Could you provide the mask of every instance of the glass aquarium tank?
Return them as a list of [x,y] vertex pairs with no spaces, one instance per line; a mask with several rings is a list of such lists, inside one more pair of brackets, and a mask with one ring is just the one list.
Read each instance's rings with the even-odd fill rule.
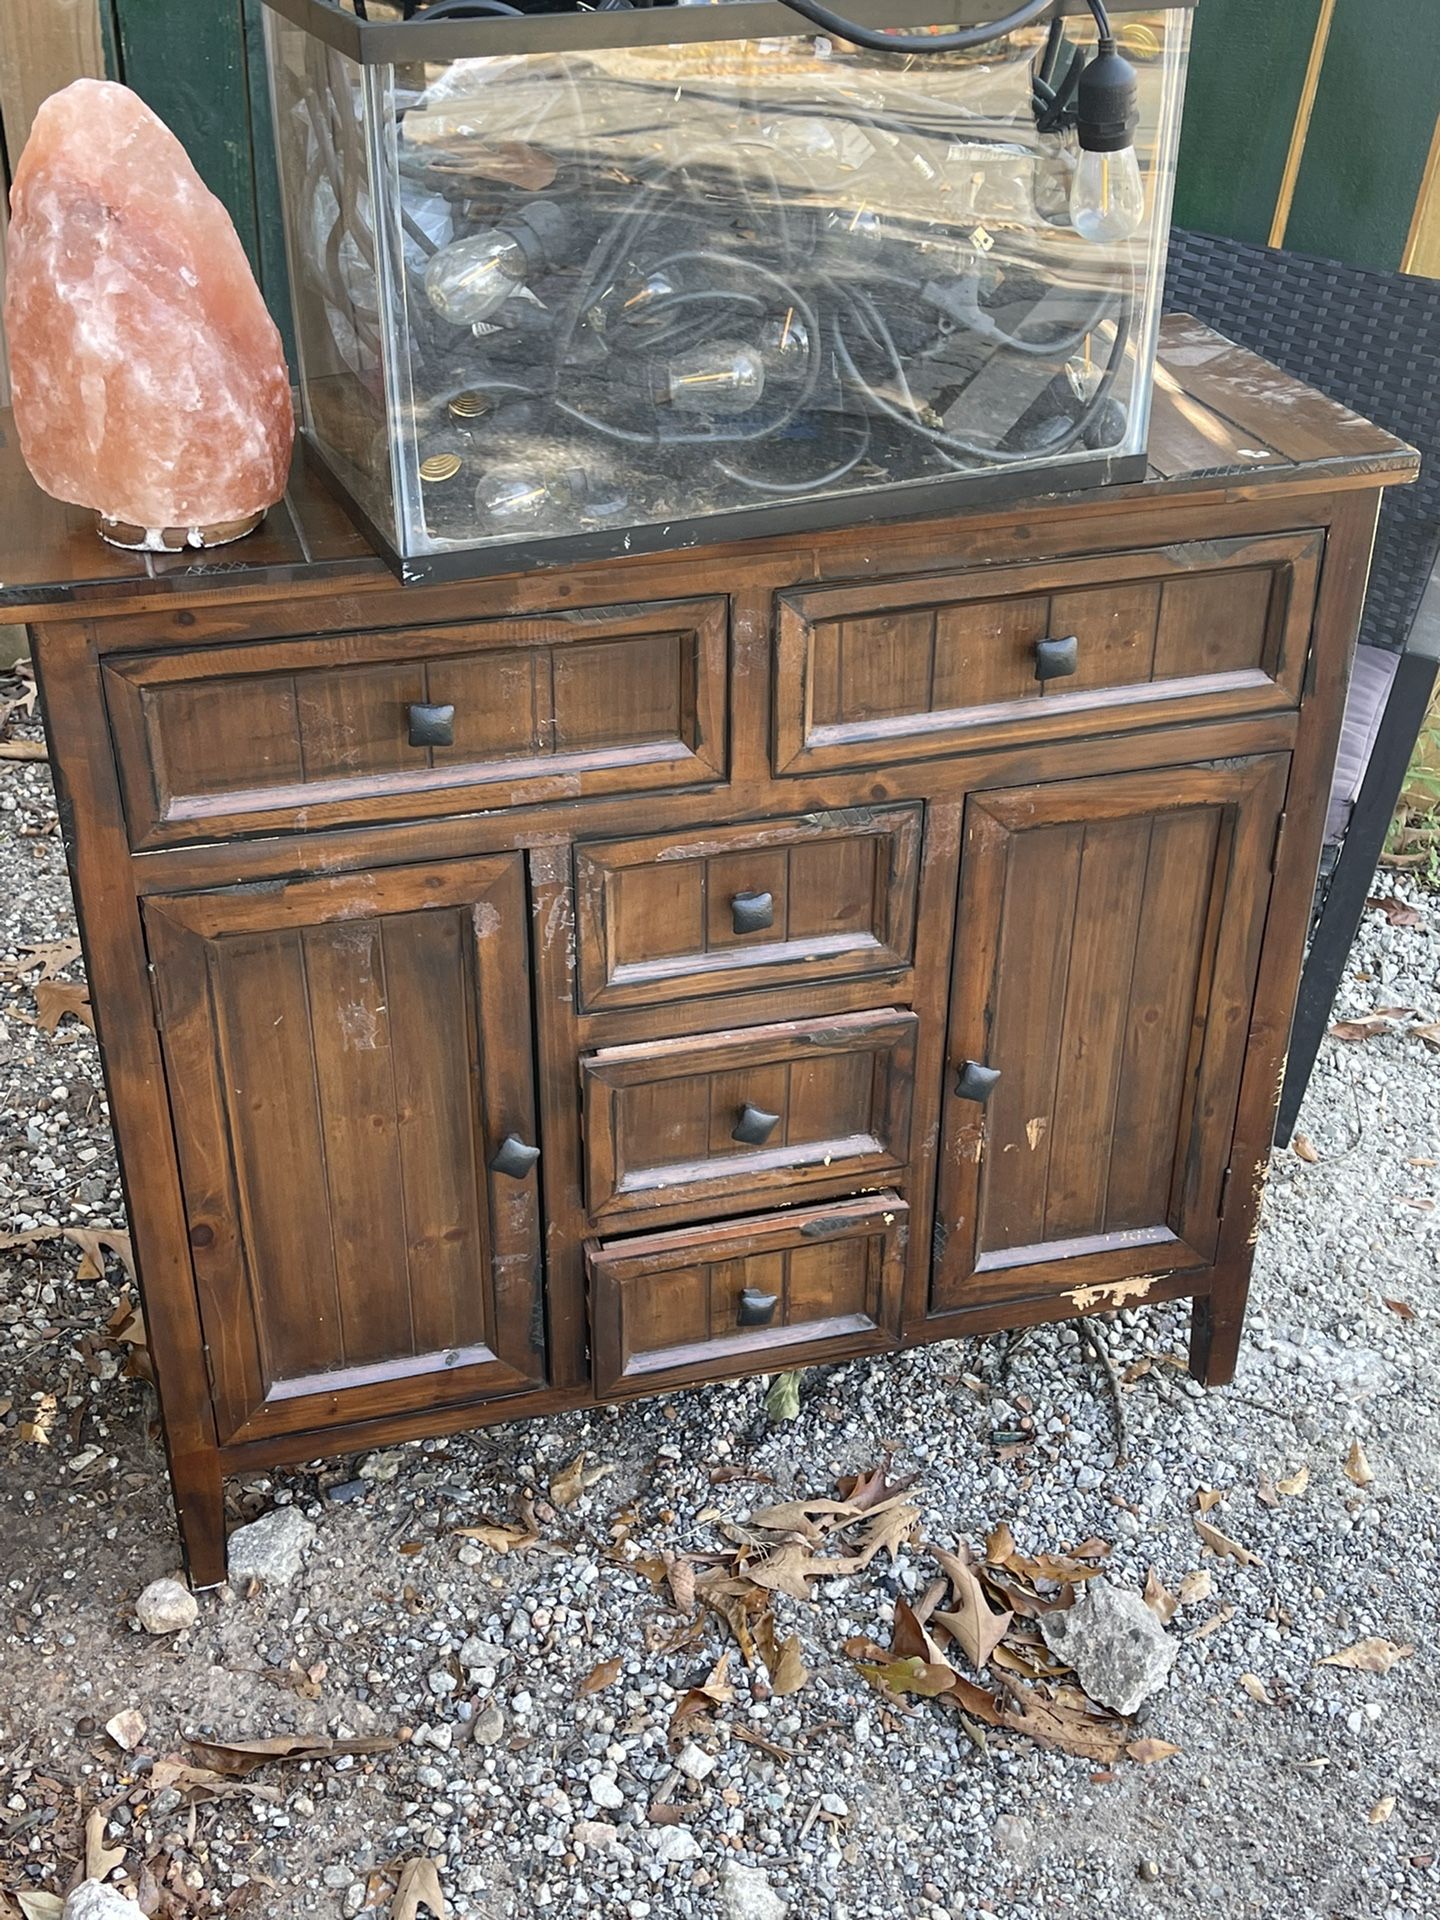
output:
[[[266,27],[307,445],[404,579],[452,577],[886,518],[1142,476],[1190,20],[1186,5],[1144,9],[1122,0],[944,0],[955,29],[933,29],[935,2],[851,0],[843,14],[875,47],[824,30],[782,0],[571,6],[564,0],[267,0]],[[1004,12],[1032,17],[999,37],[953,46]]]

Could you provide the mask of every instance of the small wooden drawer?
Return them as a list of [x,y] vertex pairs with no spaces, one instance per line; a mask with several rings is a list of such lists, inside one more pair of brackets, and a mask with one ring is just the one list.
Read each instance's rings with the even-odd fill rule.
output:
[[865,808],[659,837],[581,844],[576,850],[580,998],[583,1010],[620,1007],[777,985],[907,970],[912,963],[922,811],[912,805],[878,809]]
[[656,1389],[700,1379],[848,1357],[893,1348],[899,1339],[907,1207],[893,1191],[863,1199],[588,1247],[596,1387],[599,1394]]
[[790,774],[945,755],[1045,736],[1059,738],[1297,706],[1301,696],[1324,535],[1304,532],[1175,544],[1154,549],[903,580],[800,590],[779,595],[775,709],[776,772]]
[[726,777],[728,610],[722,597],[453,626],[111,657],[104,678],[133,845],[144,847],[215,835],[432,816],[477,803],[493,808],[584,796],[712,784]]
[[582,1059],[589,1217],[598,1224],[638,1221],[654,1224],[749,1210],[821,1187],[837,1191],[867,1177],[890,1180],[908,1163],[916,1016],[909,1011],[887,1010],[599,1050]]

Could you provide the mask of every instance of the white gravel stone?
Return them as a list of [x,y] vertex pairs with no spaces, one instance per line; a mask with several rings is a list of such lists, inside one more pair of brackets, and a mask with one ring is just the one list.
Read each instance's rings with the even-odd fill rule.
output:
[[716,1759],[692,1742],[684,1747],[674,1762],[681,1773],[693,1781],[702,1782],[713,1773],[717,1764]]
[[1102,1578],[1084,1585],[1078,1599],[1068,1611],[1041,1614],[1039,1625],[1047,1646],[1073,1666],[1082,1687],[1093,1700],[1129,1716],[1166,1683],[1179,1652],[1179,1641],[1169,1636],[1159,1618],[1138,1593],[1118,1588]]
[[178,1580],[166,1577],[152,1581],[138,1596],[135,1603],[136,1618],[146,1633],[158,1636],[181,1632],[194,1625],[199,1615],[199,1604],[189,1589]]
[[228,1545],[228,1568],[232,1584],[257,1580],[267,1587],[286,1587],[299,1576],[317,1532],[315,1525],[293,1506],[279,1508],[232,1532]]
[[617,1810],[625,1806],[625,1797],[613,1773],[602,1772],[593,1776],[588,1783],[589,1796],[596,1806],[608,1810]]
[[720,1872],[720,1887],[728,1920],[785,1920],[789,1906],[773,1889],[765,1871],[726,1861]]
[[103,1882],[91,1879],[83,1881],[72,1890],[64,1904],[62,1920],[139,1920],[140,1908],[117,1889]]
[[656,1829],[652,1838],[652,1849],[657,1861],[666,1866],[683,1864],[696,1860],[700,1855],[701,1849],[693,1834],[683,1826],[669,1826]]

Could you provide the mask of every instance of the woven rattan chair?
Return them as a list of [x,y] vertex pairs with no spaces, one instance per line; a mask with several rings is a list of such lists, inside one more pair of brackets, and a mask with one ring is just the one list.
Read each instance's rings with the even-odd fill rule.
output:
[[1385,499],[1331,799],[1310,940],[1297,1006],[1275,1138],[1288,1144],[1371,886],[1391,819],[1440,670],[1440,283],[1402,275],[1384,275],[1268,248],[1176,230],[1171,245],[1166,306],[1193,315],[1418,447],[1427,460],[1418,485],[1390,490]]

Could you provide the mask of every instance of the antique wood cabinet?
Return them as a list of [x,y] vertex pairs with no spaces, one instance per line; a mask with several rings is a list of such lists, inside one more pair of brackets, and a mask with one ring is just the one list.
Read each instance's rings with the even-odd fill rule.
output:
[[1381,486],[1414,476],[1410,450],[1182,319],[1166,324],[1147,482],[975,513],[639,559],[402,590],[304,469],[261,533],[231,550],[147,561],[104,550],[80,515],[35,493],[7,436],[2,610],[31,624],[192,1580],[224,1578],[223,1473],[493,1420],[1178,1295],[1194,1298],[1193,1368],[1211,1383],[1233,1372],[1281,1067]]

